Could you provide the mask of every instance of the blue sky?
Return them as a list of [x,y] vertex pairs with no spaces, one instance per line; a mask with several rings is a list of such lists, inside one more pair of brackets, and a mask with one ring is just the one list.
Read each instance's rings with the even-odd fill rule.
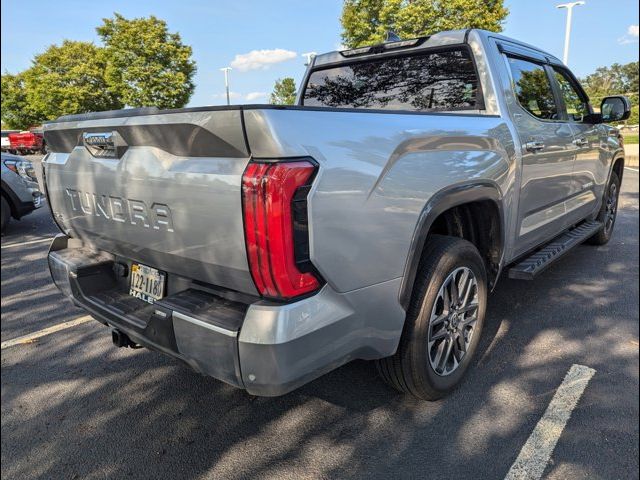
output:
[[[15,73],[29,66],[33,55],[66,38],[98,42],[94,29],[104,17],[111,16],[115,10],[127,17],[155,15],[167,21],[171,31],[179,31],[184,42],[192,46],[197,63],[196,90],[190,102],[191,106],[225,103],[223,74],[219,69],[230,64],[235,67],[231,74],[232,103],[265,102],[276,78],[292,75],[298,83],[304,72],[304,59],[301,54],[310,51],[323,52],[336,49],[340,43],[340,23],[341,0],[237,0],[233,1],[177,0],[110,0],[106,2],[83,0],[32,0],[26,3],[19,0],[1,0],[1,70]],[[575,8],[569,65],[578,76],[583,76],[601,66],[638,60],[638,0],[586,0],[586,5]],[[566,11],[554,8],[561,0],[506,0],[510,11],[503,33],[542,48],[562,58]]]

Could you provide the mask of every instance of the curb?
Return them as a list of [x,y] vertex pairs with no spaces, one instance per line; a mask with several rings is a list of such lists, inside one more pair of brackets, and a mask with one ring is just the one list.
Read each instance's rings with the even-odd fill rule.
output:
[[639,148],[638,144],[630,144],[624,146],[625,152],[625,166],[632,167],[639,167]]

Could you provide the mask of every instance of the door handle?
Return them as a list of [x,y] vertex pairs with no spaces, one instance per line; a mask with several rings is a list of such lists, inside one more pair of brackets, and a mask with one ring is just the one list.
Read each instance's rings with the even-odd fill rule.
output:
[[573,142],[576,146],[581,148],[589,145],[589,141],[587,139],[583,138],[577,138],[579,139],[575,139]]
[[529,141],[531,142],[526,142],[524,146],[527,151],[534,152],[543,150],[545,148],[545,144],[543,142],[537,141]]

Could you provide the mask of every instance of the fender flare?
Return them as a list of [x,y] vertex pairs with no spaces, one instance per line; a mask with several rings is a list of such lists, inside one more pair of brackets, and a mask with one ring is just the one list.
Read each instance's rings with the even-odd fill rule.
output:
[[[609,170],[606,185],[608,185],[611,178],[612,171],[614,166],[618,160],[622,159],[623,167],[623,172],[626,159],[625,152],[623,148],[619,148],[621,149],[616,149],[612,155],[612,159],[609,166]],[[622,178],[619,179],[622,181]]]
[[501,236],[500,241],[500,254],[499,269],[503,264],[506,229],[505,214],[503,206],[503,197],[497,183],[487,180],[477,181],[449,186],[435,193],[424,206],[418,218],[405,264],[399,294],[399,301],[403,308],[407,311],[411,297],[419,263],[429,231],[433,223],[440,214],[454,207],[477,201],[491,201],[495,203],[499,211]]

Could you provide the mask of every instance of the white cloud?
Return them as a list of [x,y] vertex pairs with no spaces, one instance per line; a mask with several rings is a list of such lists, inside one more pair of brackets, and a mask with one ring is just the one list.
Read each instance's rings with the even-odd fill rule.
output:
[[250,101],[265,97],[266,97],[267,93],[263,92],[250,92],[245,96],[246,100]]
[[[266,98],[268,94],[264,92],[252,92],[245,94],[233,91],[232,90],[229,94],[230,100],[234,101],[234,103],[242,103],[243,100],[249,101],[249,102],[258,100],[264,98]],[[224,102],[226,99],[226,92],[212,94],[212,98],[216,100],[221,100]]]
[[639,32],[639,25],[630,25],[627,30],[627,34],[623,36],[618,39],[618,43],[622,45],[634,43],[638,42]]
[[274,64],[290,60],[297,57],[297,53],[296,52],[283,49],[264,49],[262,50],[254,50],[248,53],[242,54],[237,54],[231,63],[231,67],[236,69],[242,72],[252,70],[265,69]]

